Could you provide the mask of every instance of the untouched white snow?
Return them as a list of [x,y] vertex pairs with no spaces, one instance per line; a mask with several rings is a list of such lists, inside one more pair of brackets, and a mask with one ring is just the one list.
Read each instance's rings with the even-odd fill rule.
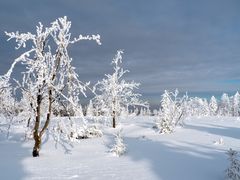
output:
[[[111,179],[165,180],[223,180],[225,175],[224,171],[228,166],[226,151],[231,148],[240,152],[240,120],[237,118],[215,117],[191,118],[184,121],[184,127],[176,129],[175,133],[162,135],[157,133],[152,129],[153,123],[153,117],[129,117],[121,122],[117,129],[108,128],[104,128],[104,134],[102,138],[85,139],[74,143],[72,147],[63,147],[59,145],[55,148],[55,144],[50,136],[45,136],[39,158],[32,158],[31,155],[33,141],[23,142],[17,141],[18,134],[12,134],[12,138],[7,141],[1,138],[0,143],[0,180],[25,179],[27,180],[54,179],[58,180],[63,179],[98,179],[102,180]],[[114,134],[122,127],[123,131],[124,142],[127,146],[127,153],[119,158],[109,152],[114,142]]]

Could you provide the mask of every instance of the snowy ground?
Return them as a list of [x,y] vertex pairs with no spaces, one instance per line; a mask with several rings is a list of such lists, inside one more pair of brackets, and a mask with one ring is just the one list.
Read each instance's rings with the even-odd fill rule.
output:
[[[173,134],[167,135],[161,135],[156,133],[152,128],[152,117],[137,117],[124,120],[120,125],[123,129],[123,136],[128,149],[126,154],[121,157],[114,157],[109,151],[114,140],[113,132],[117,131],[110,128],[104,128],[104,137],[91,139],[85,139],[75,143],[72,148],[67,149],[60,146],[56,148],[51,138],[46,136],[44,140],[41,153],[39,158],[32,158],[31,153],[33,141],[29,141],[23,143],[12,139],[8,141],[0,139],[0,180],[25,179],[29,180],[46,179],[104,179],[116,179],[161,180],[224,180],[224,171],[228,165],[227,157],[225,153],[230,147],[240,152],[240,120],[237,118],[210,117],[198,118],[190,118],[186,120],[184,128],[177,128]],[[223,140],[223,144],[217,142],[221,139]],[[17,133],[13,136],[17,137]]]

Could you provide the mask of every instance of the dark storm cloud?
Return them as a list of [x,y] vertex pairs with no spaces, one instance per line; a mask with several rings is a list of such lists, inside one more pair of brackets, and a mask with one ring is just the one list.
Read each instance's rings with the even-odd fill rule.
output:
[[[4,73],[11,62],[21,53],[14,50],[14,42],[7,42],[3,31],[14,31],[18,30],[22,32],[28,31],[33,32],[38,22],[40,21],[47,25],[58,17],[66,15],[72,22],[72,35],[77,37],[78,33],[87,34],[95,34],[100,33],[103,45],[99,46],[92,42],[83,42],[69,49],[74,63],[81,78],[85,81],[92,81],[93,83],[103,78],[104,74],[112,72],[110,63],[117,49],[125,49],[123,66],[131,71],[126,77],[129,81],[133,79],[142,84],[140,92],[149,97],[158,94],[159,101],[161,92],[165,89],[173,89],[177,88],[181,91],[206,92],[223,91],[234,91],[239,89],[240,84],[238,80],[240,76],[240,55],[239,51],[240,43],[240,1],[236,0],[204,0],[200,1],[196,0],[153,0],[148,2],[144,0],[120,1],[110,1],[90,0],[86,1],[74,0],[40,0],[42,1],[24,0],[6,0],[0,2],[0,57],[1,61],[0,74]],[[20,66],[18,71],[21,71]]]

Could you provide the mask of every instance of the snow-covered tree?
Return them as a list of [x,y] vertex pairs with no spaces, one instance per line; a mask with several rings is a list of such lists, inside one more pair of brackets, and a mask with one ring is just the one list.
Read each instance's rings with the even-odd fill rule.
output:
[[197,97],[192,97],[188,99],[187,106],[187,114],[190,116],[208,116],[210,114],[209,105],[206,99],[201,98]]
[[[74,68],[71,64],[72,60],[69,56],[68,51],[69,45],[82,40],[94,40],[100,45],[100,35],[84,36],[80,35],[77,38],[71,39],[71,33],[69,32],[71,27],[71,22],[67,20],[67,16],[62,18],[58,18],[56,21],[52,22],[50,27],[44,27],[40,22],[38,26],[35,34],[29,33],[19,33],[18,31],[15,33],[5,33],[10,38],[7,40],[16,39],[17,45],[16,49],[22,48],[26,48],[28,44],[31,44],[31,48],[21,55],[16,59],[7,73],[6,76],[10,76],[16,63],[20,63],[26,68],[22,78],[21,82],[17,82],[19,88],[28,94],[29,103],[35,115],[33,135],[35,142],[33,149],[33,157],[39,156],[40,146],[41,148],[42,137],[49,125],[51,119],[53,102],[65,99],[75,108],[79,108],[78,104],[79,100],[78,96],[80,92],[85,95],[84,91],[88,85],[79,80]],[[47,111],[45,113],[42,109],[46,107]]]
[[199,102],[202,114],[201,116],[208,116],[210,114],[209,109],[209,107],[207,99],[203,98],[205,99],[200,99],[200,101]]
[[174,93],[165,90],[163,95],[162,96],[160,108],[159,113],[159,115],[156,121],[156,128],[159,129],[160,133],[164,134],[165,133],[172,133],[174,130],[177,124],[181,122],[183,119],[185,115],[185,110],[184,105],[185,105],[184,101],[186,97],[185,96],[181,98],[177,97],[179,93],[177,89]]
[[0,129],[0,132],[6,132],[7,136],[8,139],[11,127],[14,123],[14,118],[18,113],[17,103],[14,97],[13,96],[13,90],[9,82],[8,83],[9,77],[5,76],[0,76],[0,115],[4,118],[5,122],[3,122],[7,125],[5,129]]
[[232,104],[233,110],[233,116],[239,116],[240,101],[240,96],[238,92],[236,92],[236,93],[233,97],[233,106]]
[[107,74],[105,79],[104,79],[96,84],[95,86],[97,94],[93,100],[94,105],[100,107],[101,111],[107,116],[111,116],[112,118],[112,125],[114,129],[116,126],[116,119],[121,113],[123,111],[129,107],[130,106],[136,106],[134,105],[143,106],[147,106],[147,102],[143,102],[139,99],[141,95],[136,93],[134,93],[134,90],[138,88],[140,84],[133,81],[131,82],[127,82],[122,78],[124,74],[128,72],[127,70],[123,70],[123,68],[121,68],[122,58],[123,51],[117,51],[117,53],[115,57],[112,62],[114,70],[113,74]]
[[216,98],[213,96],[212,96],[209,103],[209,107],[210,115],[215,116],[217,114],[218,106]]
[[226,179],[229,180],[240,180],[240,162],[238,152],[231,149],[229,149],[228,153],[227,151],[228,159],[230,162],[230,166],[227,168],[226,173]]
[[95,116],[94,115],[94,109],[93,104],[91,99],[88,106],[87,105],[86,116],[91,117]]
[[173,101],[172,100],[170,92],[169,93],[166,89],[163,95],[162,94],[161,106],[160,111],[161,113],[156,123],[157,128],[160,130],[160,133],[172,133],[174,129],[174,120],[172,116],[172,112],[175,111],[175,105]]
[[224,116],[228,116],[232,113],[229,112],[231,112],[231,108],[230,99],[228,95],[229,94],[224,93],[221,98],[221,100],[219,110],[220,115]]

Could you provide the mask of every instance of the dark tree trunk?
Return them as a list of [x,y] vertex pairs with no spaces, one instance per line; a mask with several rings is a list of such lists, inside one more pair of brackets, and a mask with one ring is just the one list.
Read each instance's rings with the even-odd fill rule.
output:
[[35,143],[32,154],[33,157],[38,157],[39,155],[39,153],[41,145],[41,137],[39,136],[35,138],[34,137]]
[[33,135],[35,143],[32,154],[34,158],[35,157],[39,156],[39,153],[41,145],[41,136],[39,134],[40,118],[41,103],[42,99],[42,95],[38,95],[37,98],[37,108],[36,113],[37,113],[35,121],[34,130]]
[[116,126],[116,113],[117,112],[113,111],[113,128],[117,127]]
[[37,113],[35,124],[34,131],[34,137],[35,143],[32,154],[34,158],[39,156],[39,152],[41,147],[41,140],[42,136],[47,128],[50,122],[51,115],[52,109],[52,89],[50,88],[48,92],[49,97],[48,112],[46,121],[43,127],[39,133],[40,120],[40,116],[41,100],[42,96],[38,96]]

